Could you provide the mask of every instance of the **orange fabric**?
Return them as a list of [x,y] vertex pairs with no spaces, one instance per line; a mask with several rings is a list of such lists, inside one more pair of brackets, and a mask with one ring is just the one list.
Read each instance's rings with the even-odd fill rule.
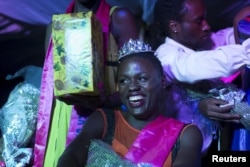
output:
[[[136,138],[140,131],[136,129],[129,125],[122,115],[123,114],[119,111],[115,111],[115,129],[114,138],[112,142],[112,147],[116,153],[122,157],[125,157],[128,151],[128,149],[132,144]],[[172,163],[172,153],[171,151],[163,166],[164,167],[171,167]],[[104,126],[106,130],[108,125],[107,119],[103,110],[101,109],[99,109],[103,117],[104,121]],[[105,135],[106,131],[104,131],[103,136]],[[186,127],[181,131],[183,132]]]
[[164,164],[163,167],[171,167],[172,165],[172,152],[170,152],[169,157],[168,155],[167,159]]
[[[116,125],[114,137],[112,144],[112,148],[116,151],[115,152],[123,157],[125,156],[128,151],[128,149],[132,144],[135,140],[140,131],[136,129],[129,125],[122,115],[121,112],[117,111],[115,112],[116,118]],[[171,153],[170,153],[163,166],[164,167],[171,167],[172,162]]]
[[[128,151],[128,149],[132,144],[135,140],[137,136],[140,132],[140,131],[136,129],[129,125],[122,115],[121,112],[117,111],[119,112],[115,112],[116,125],[115,129],[114,138],[112,145],[113,149],[124,157]],[[121,150],[115,150],[119,148],[124,148]],[[121,146],[122,145],[124,146]],[[125,148],[127,149],[124,149]]]

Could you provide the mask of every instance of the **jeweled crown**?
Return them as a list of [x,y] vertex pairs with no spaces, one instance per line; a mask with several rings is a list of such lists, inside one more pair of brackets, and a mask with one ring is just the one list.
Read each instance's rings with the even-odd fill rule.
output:
[[118,52],[118,60],[119,60],[124,57],[131,54],[135,53],[144,52],[153,52],[153,51],[149,45],[145,43],[138,40],[136,40],[130,39],[127,43],[126,42]]

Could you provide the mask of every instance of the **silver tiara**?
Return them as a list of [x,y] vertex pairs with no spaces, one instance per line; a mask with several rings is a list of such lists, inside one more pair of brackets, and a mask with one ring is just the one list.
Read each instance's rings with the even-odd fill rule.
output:
[[153,52],[150,46],[147,44],[138,40],[134,40],[130,39],[127,43],[124,44],[122,48],[118,51],[118,60],[119,60],[124,57],[131,54],[141,52]]

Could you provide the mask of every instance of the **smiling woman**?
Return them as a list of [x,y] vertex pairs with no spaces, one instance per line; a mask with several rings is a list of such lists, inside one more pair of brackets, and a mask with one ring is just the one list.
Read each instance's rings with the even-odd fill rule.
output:
[[[154,53],[148,49],[144,49],[146,50],[138,53],[132,53],[128,55],[119,54],[119,58],[118,68],[119,66],[118,75],[118,83],[120,96],[122,101],[127,107],[129,112],[135,117],[139,119],[146,119],[153,116],[153,119],[159,115],[160,109],[159,107],[161,106],[160,102],[163,97],[162,90],[164,88],[164,84],[163,71],[160,63],[158,59],[154,57]],[[124,49],[136,47],[130,44],[129,46],[125,45]],[[162,89],[158,89],[159,85],[162,85]]]
[[163,70],[160,62],[154,54],[149,45],[138,41],[129,40],[121,49],[118,54],[118,71],[117,75],[120,98],[127,109],[125,113],[122,108],[116,108],[112,110],[102,109],[97,109],[87,120],[81,132],[69,146],[62,155],[58,162],[58,166],[84,166],[82,165],[102,166],[106,165],[113,166],[153,166],[160,167],[177,166],[193,167],[200,166],[201,160],[202,135],[197,127],[191,124],[186,125],[174,119],[165,117],[161,114],[163,111],[162,103],[166,89],[165,79],[163,74]]

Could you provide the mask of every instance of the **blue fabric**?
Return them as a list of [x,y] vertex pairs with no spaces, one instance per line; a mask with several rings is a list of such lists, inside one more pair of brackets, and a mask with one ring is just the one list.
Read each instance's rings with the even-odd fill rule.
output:
[[[231,149],[233,151],[250,151],[250,131],[243,127],[243,125],[239,124],[235,125],[234,128],[233,139]],[[250,104],[250,88],[248,88],[246,92],[246,97],[249,104]]]
[[250,151],[250,131],[245,129],[241,124],[239,125],[235,125],[234,129],[234,133],[233,138],[231,150],[234,151]]
[[121,105],[122,112],[123,111],[127,111],[127,109],[125,105]]
[[246,18],[239,21],[238,27],[238,31],[239,39],[240,43],[241,43],[245,40],[250,37],[250,30],[249,32],[250,28],[250,16],[247,16]]

